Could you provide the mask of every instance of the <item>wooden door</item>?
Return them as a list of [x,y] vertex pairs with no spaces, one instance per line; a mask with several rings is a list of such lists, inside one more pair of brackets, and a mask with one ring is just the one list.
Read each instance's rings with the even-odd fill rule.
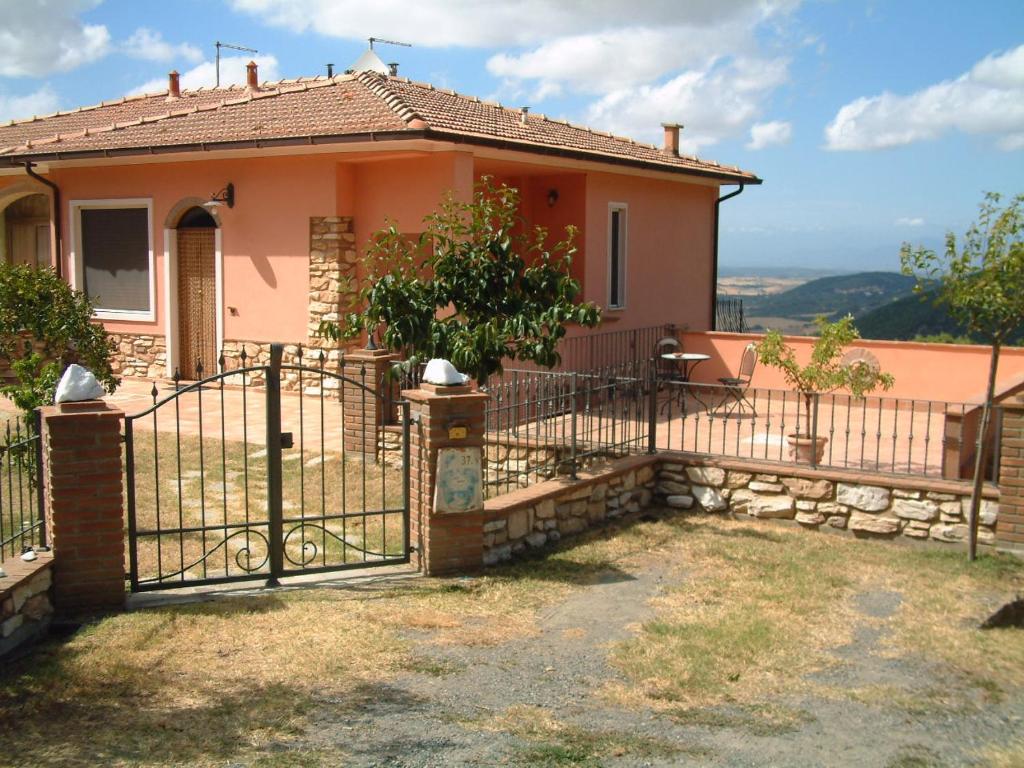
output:
[[196,365],[201,361],[204,377],[217,373],[216,326],[215,250],[215,230],[210,228],[179,228],[177,232],[178,293],[179,307],[179,368],[182,378],[189,380],[201,378]]

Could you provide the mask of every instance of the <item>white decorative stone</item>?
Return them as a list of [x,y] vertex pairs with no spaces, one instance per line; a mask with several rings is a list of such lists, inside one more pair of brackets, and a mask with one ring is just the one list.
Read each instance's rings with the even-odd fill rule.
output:
[[838,503],[847,505],[866,512],[875,512],[882,511],[888,508],[890,501],[890,493],[888,489],[876,486],[839,483],[837,489],[837,499]]
[[453,365],[448,360],[436,358],[429,361],[426,366],[423,378],[423,382],[435,385],[445,385],[449,386],[466,384],[469,380],[468,376],[457,371]]
[[105,391],[91,371],[77,364],[71,364],[65,371],[58,384],[54,399],[54,404],[92,400],[101,398],[105,395]]
[[939,509],[938,505],[934,501],[926,500],[917,500],[897,498],[893,502],[893,511],[896,516],[905,519],[929,522],[934,520],[938,517]]
[[714,467],[686,467],[686,473],[692,482],[705,486],[720,486],[724,484],[726,476],[725,470]]
[[718,512],[726,509],[727,505],[725,500],[717,489],[708,486],[694,485],[691,489],[692,494],[701,507],[710,512]]

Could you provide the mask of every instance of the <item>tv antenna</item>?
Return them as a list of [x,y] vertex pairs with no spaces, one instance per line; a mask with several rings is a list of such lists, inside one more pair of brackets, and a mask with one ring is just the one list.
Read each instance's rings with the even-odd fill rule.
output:
[[220,87],[220,72],[221,50],[223,48],[256,54],[258,51],[252,48],[216,41],[215,45],[216,49],[216,87]]
[[369,37],[368,40],[370,50],[374,50],[374,42],[404,47],[412,47],[412,44],[373,37]]

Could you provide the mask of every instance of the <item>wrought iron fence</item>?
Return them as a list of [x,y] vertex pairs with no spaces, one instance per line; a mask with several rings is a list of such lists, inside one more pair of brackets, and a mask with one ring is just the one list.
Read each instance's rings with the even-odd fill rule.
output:
[[31,424],[19,417],[7,422],[2,436],[3,443],[0,447],[0,561],[20,555],[26,546],[42,545],[46,544],[43,503],[42,463],[39,418],[37,413]]
[[[659,382],[656,444],[658,449],[884,473],[937,477],[959,477],[965,456],[973,455],[973,436],[968,429],[975,406],[963,403],[880,396],[855,397],[841,394],[813,394],[809,400],[790,390],[741,387],[674,381]],[[993,456],[993,466],[998,466],[998,455]]]
[[635,361],[586,373],[543,372],[524,370],[507,370],[488,385],[489,402],[485,412],[485,496],[492,497],[562,474],[573,476],[581,469],[599,461],[642,451],[648,449],[652,385],[651,368],[645,363]]
[[743,333],[747,330],[745,321],[743,300],[739,298],[725,297],[717,297],[716,302],[716,320],[715,331]]

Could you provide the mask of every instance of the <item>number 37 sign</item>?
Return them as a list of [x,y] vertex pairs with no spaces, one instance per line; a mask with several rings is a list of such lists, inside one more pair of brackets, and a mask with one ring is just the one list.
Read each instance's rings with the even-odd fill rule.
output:
[[477,510],[483,507],[482,490],[482,468],[481,447],[467,447],[463,448],[439,448],[434,503],[435,513],[458,513]]

